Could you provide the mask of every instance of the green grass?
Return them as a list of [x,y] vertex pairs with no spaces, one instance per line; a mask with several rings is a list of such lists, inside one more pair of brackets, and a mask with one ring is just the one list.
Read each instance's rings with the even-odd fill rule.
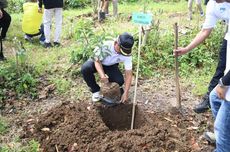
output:
[[192,93],[195,95],[199,96],[203,96],[208,90],[208,86],[211,79],[214,73],[216,68],[216,64],[212,64],[209,69],[211,71],[205,71],[201,69],[196,69],[189,74],[189,76],[181,78],[184,83],[188,86],[192,86]]
[[66,79],[67,78],[57,77],[59,78],[55,78],[50,81],[53,82],[55,85],[58,92],[62,94],[66,93],[70,90],[71,84],[70,80]]
[[40,145],[37,141],[33,140],[32,140],[28,142],[28,145],[24,146],[20,146],[20,144],[14,143],[14,145],[13,147],[11,143],[11,146],[5,145],[4,144],[1,148],[0,146],[0,152],[37,152],[39,151],[39,147]]
[[[24,33],[22,32],[21,27],[22,14],[12,14],[12,23],[9,30],[8,35],[9,39],[16,37],[23,42],[27,51],[28,59],[31,65],[35,65],[36,69],[41,75],[46,74],[52,82],[56,84],[59,93],[64,93],[68,90],[72,83],[70,79],[66,80],[67,79],[59,76],[66,73],[66,69],[71,65],[70,61],[70,57],[71,51],[76,49],[78,47],[77,40],[74,35],[76,33],[75,28],[79,20],[80,19],[75,17],[83,14],[92,12],[94,10],[89,7],[83,9],[65,10],[63,14],[63,22],[62,39],[63,47],[59,48],[45,49],[39,44],[38,39],[35,38],[33,45],[23,40]],[[178,22],[180,28],[189,27],[189,28],[200,27],[204,18],[200,18],[198,13],[193,14],[195,19],[191,21],[187,21],[187,14],[188,10],[186,1],[174,2],[159,2],[149,1],[145,5],[144,1],[136,3],[119,3],[119,9],[120,17],[116,19],[114,18],[110,18],[101,25],[97,23],[95,25],[95,32],[105,32],[115,36],[121,33],[126,31],[134,34],[138,32],[138,26],[134,24],[130,21],[128,21],[128,17],[134,12],[138,12],[143,10],[146,5],[146,11],[149,11],[153,13],[153,17],[155,24],[159,19],[160,25],[160,31],[164,33],[173,33],[173,23]],[[203,68],[200,71],[197,69],[198,72],[193,72],[189,79],[200,89],[195,89],[194,93],[199,95],[204,92],[207,85],[207,80],[206,75],[197,77],[197,73],[202,73]],[[10,48],[8,55],[13,61],[15,58],[15,54],[13,50],[14,45],[10,42],[5,42],[6,47]],[[146,68],[147,71],[142,71],[145,73],[151,72],[150,68]],[[112,5],[110,5],[110,11],[112,14]],[[208,73],[209,79],[211,76],[211,72]],[[181,41],[179,37],[179,44]],[[183,37],[184,40],[187,37]]]
[[0,135],[2,135],[6,133],[7,131],[7,125],[5,121],[5,119],[4,121],[2,117],[0,117]]

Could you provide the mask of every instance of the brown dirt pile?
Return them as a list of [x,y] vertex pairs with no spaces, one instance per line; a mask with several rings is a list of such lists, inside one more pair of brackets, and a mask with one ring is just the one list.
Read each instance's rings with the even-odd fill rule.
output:
[[132,109],[132,105],[123,104],[113,107],[105,107],[99,104],[89,108],[89,104],[85,103],[65,103],[49,111],[45,114],[40,116],[37,121],[29,124],[24,127],[25,133],[23,138],[35,139],[39,141],[41,145],[41,151],[49,152],[53,152],[57,151],[62,152],[69,151],[87,151],[94,152],[98,151],[102,152],[119,151],[125,152],[126,151],[138,152],[143,151],[150,151],[154,152],[171,151],[185,152],[194,151],[207,151],[201,148],[196,141],[200,137],[195,130],[188,128],[193,126],[194,116],[188,115],[188,112],[171,114],[169,113],[158,113],[145,111],[138,106],[136,113],[135,130],[129,130],[131,123]]

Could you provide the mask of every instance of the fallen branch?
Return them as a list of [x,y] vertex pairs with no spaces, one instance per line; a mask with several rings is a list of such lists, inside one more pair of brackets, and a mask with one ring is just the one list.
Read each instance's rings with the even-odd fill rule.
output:
[[174,121],[168,118],[164,117],[164,119],[168,121],[173,123]]

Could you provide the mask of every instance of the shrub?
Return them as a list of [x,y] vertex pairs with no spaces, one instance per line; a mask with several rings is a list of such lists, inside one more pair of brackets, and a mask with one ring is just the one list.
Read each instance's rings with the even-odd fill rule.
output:
[[25,0],[8,0],[8,5],[7,10],[11,13],[18,13],[23,11],[23,3],[25,3]]
[[0,104],[3,104],[4,99],[9,96],[7,95],[12,92],[15,92],[18,97],[19,97],[23,95],[27,95],[31,97],[31,98],[35,98],[37,95],[37,91],[36,87],[37,83],[36,77],[38,74],[33,66],[27,63],[27,58],[26,51],[22,44],[16,40],[14,40],[14,43],[17,48],[16,49],[17,51],[16,56],[16,60],[10,62],[0,67],[0,80],[1,78],[0,85]]
[[[23,4],[29,0],[8,0],[8,5],[7,10],[11,13],[19,13],[23,11]],[[64,8],[79,8],[86,7],[86,6],[91,4],[91,0],[66,0],[64,5]]]
[[65,3],[65,7],[68,8],[77,8],[84,7],[90,4],[91,2],[91,0],[66,0]]
[[105,40],[111,39],[111,36],[106,34],[105,32],[100,33],[94,31],[94,28],[91,20],[87,20],[83,19],[85,20],[79,20],[75,28],[75,39],[77,39],[78,46],[79,47],[72,51],[71,56],[71,62],[75,64],[77,64],[75,63],[81,64],[93,56],[93,50],[97,47],[101,48],[100,47],[103,43],[104,39]]
[[[153,75],[155,70],[169,68],[167,69],[172,69],[174,66],[175,59],[173,55],[174,43],[174,33],[169,31],[164,33],[160,31],[158,27],[153,27],[149,35],[149,38],[146,46],[142,48],[141,56],[141,60],[140,69],[142,76],[149,76]],[[223,29],[222,25],[218,25],[216,29],[213,32],[209,39],[208,39],[202,44],[186,55],[179,57],[180,71],[182,75],[187,75],[196,68],[206,68],[203,70],[209,70],[210,66],[207,65],[213,64],[214,60],[216,60],[218,56],[219,52],[220,43],[223,39]],[[179,46],[187,46],[190,42],[196,35],[199,31],[199,29],[190,29],[192,30],[188,33],[179,37]],[[133,62],[135,67],[137,64],[137,52],[134,52]],[[138,49],[132,49],[135,51]]]

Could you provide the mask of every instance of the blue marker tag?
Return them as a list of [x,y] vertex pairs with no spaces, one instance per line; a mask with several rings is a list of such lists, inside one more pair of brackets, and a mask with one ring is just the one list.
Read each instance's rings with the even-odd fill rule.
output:
[[150,25],[152,21],[152,15],[150,14],[139,12],[137,13],[133,13],[132,16],[132,22],[133,22],[140,25]]

